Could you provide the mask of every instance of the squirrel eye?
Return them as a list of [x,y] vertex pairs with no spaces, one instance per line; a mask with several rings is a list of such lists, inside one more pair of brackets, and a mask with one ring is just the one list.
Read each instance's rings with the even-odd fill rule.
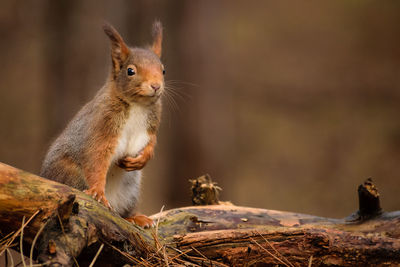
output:
[[163,74],[164,76],[166,72],[164,68],[162,72]]
[[127,70],[127,74],[130,76],[135,75],[135,72],[133,68],[128,68]]

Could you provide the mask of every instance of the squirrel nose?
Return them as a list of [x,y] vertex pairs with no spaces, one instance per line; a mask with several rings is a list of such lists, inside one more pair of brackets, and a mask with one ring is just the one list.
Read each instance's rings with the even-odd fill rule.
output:
[[159,88],[160,90],[160,84],[156,83],[152,83],[151,85],[152,89],[154,89],[156,92]]

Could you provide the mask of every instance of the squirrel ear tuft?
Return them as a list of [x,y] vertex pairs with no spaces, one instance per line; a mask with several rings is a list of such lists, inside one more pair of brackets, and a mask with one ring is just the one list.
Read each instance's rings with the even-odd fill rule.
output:
[[153,41],[152,48],[151,48],[154,53],[160,57],[161,57],[162,47],[162,34],[163,30],[161,22],[158,20],[156,20],[153,24],[152,31]]
[[129,49],[120,35],[113,26],[107,23],[103,25],[103,29],[106,34],[109,38],[111,42],[111,53],[114,69],[117,73],[118,72],[123,64],[123,63],[127,58],[129,54]]

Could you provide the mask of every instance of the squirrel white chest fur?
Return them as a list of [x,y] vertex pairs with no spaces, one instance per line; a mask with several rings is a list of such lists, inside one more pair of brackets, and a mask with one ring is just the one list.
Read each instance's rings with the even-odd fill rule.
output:
[[149,141],[149,136],[147,132],[148,124],[148,109],[140,105],[133,105],[130,110],[128,119],[122,129],[118,142],[116,149],[112,158],[112,163],[114,163],[120,159],[126,156],[136,157],[139,152],[146,146]]
[[116,162],[120,159],[126,156],[136,157],[139,152],[146,146],[149,141],[149,136],[147,132],[148,120],[148,110],[144,107],[139,105],[135,105],[131,107],[128,119],[123,127],[119,137],[117,146],[113,155],[107,175],[105,194],[112,207],[119,213],[129,217],[129,214],[136,205],[140,192],[141,174],[140,170],[128,172],[117,166]]

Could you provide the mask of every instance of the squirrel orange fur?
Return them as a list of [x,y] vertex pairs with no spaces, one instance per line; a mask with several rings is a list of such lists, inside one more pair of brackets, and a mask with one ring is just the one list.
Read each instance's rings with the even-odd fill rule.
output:
[[103,26],[104,31],[111,41],[111,50],[112,68],[109,78],[93,99],[85,105],[81,109],[51,146],[42,165],[41,176],[60,182],[84,191],[106,206],[113,209],[126,219],[143,227],[150,227],[154,222],[144,215],[135,214],[140,189],[141,177],[141,170],[153,156],[156,142],[156,135],[159,127],[161,114],[161,96],[164,90],[164,67],[160,61],[162,40],[162,25],[157,20],[153,25],[153,44],[147,48],[129,48],[120,35],[112,26],[107,24]]

